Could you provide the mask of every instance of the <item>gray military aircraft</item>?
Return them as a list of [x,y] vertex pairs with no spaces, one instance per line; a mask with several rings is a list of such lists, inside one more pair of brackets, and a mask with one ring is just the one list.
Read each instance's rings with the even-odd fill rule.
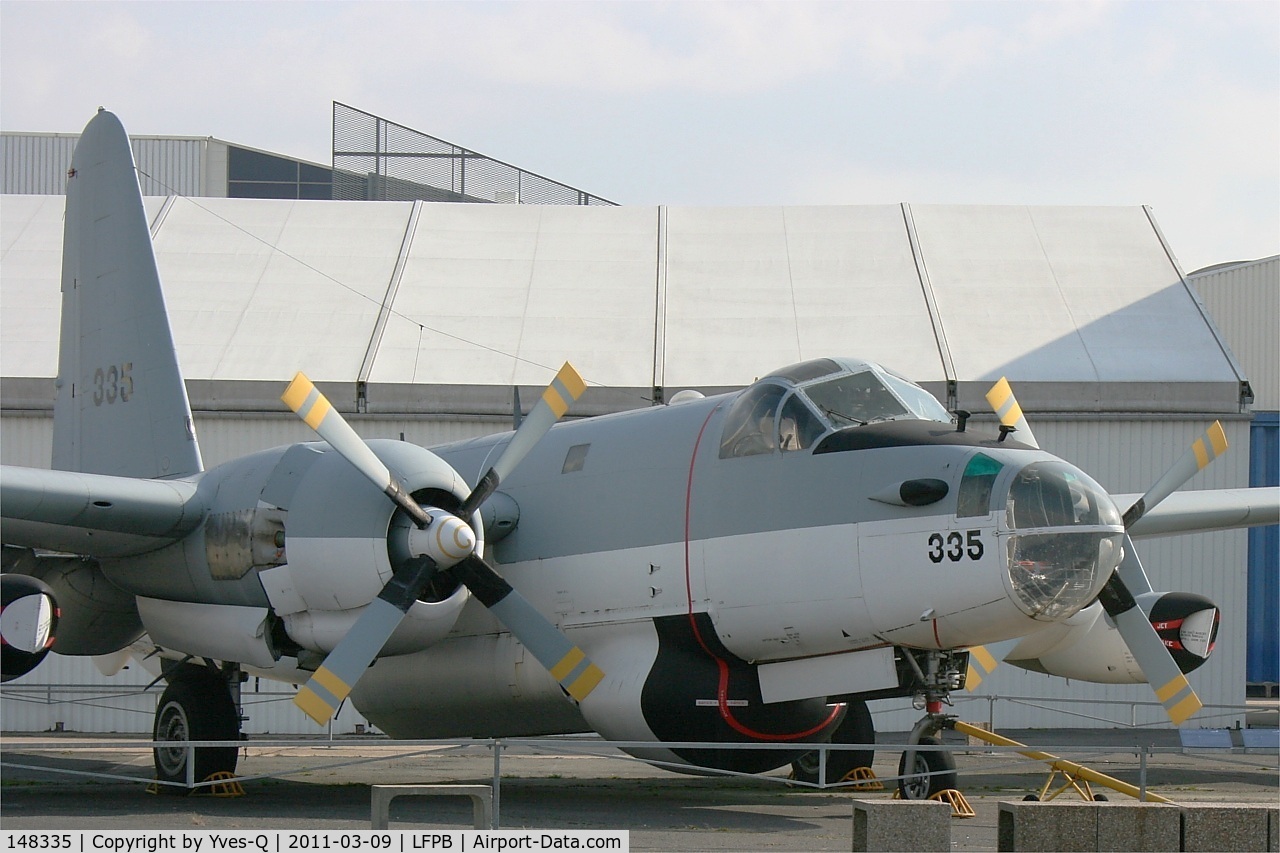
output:
[[[1211,429],[1145,496],[1110,495],[1085,473],[1039,448],[1006,382],[992,390],[1000,434],[971,429],[919,386],[873,363],[831,357],[781,368],[739,392],[712,397],[685,392],[668,405],[557,424],[585,384],[567,364],[516,431],[428,449],[400,441],[360,439],[305,375],[294,378],[282,398],[323,440],[257,452],[205,471],[176,355],[127,136],[116,116],[101,110],[84,129],[67,179],[61,344],[51,471],[6,466],[0,472],[4,679],[30,672],[50,649],[75,656],[113,653],[143,638],[165,661],[166,687],[155,716],[156,774],[169,783],[188,779],[186,740],[237,740],[239,684],[246,673],[301,685],[295,702],[314,720],[325,722],[348,696],[368,719],[393,737],[529,736],[594,730],[609,739],[642,743],[633,754],[672,765],[762,772],[792,761],[800,779],[817,779],[812,743],[872,744],[868,699],[913,696],[926,708],[903,759],[919,783],[903,787],[914,798],[954,785],[954,767],[944,753],[913,749],[945,726],[944,702],[997,664],[986,643],[1015,665],[1081,680],[1149,682],[1176,724],[1201,707],[1184,675],[1212,652],[1219,610],[1199,594],[1154,592],[1137,557],[1133,536],[1276,523],[1280,511],[1274,489],[1171,493],[1226,447],[1221,427]],[[235,769],[237,749],[194,749],[193,779]],[[863,749],[831,753],[826,776],[835,781],[871,760]],[[683,748],[671,742],[794,744],[794,750]]]

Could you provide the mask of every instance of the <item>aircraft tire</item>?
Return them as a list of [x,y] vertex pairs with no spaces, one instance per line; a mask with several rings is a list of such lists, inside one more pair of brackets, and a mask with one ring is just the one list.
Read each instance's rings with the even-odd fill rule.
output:
[[[921,774],[928,773],[933,774],[928,776],[921,775],[904,778],[899,781],[899,789],[901,800],[924,800],[941,791],[957,787],[956,764],[952,753],[941,751],[922,751],[915,754],[914,766],[911,772]],[[903,776],[907,775],[905,750],[899,760],[898,775]],[[939,745],[940,741],[933,737],[923,737],[920,741],[920,745]]]
[[[853,700],[847,703],[846,715],[833,734],[831,742],[837,744],[874,743],[875,733],[872,717],[865,702]],[[826,784],[840,783],[850,772],[859,767],[871,767],[875,751],[867,749],[847,751],[827,751]],[[801,755],[792,762],[793,778],[799,781],[814,784],[818,783],[819,751],[813,751]]]
[[[186,782],[188,751],[180,744],[191,741],[239,740],[238,712],[221,675],[203,666],[183,665],[174,672],[158,704],[152,737],[156,741],[173,741],[175,746],[153,748],[154,765],[157,779],[166,782]],[[238,746],[195,748],[194,753],[194,780],[201,783],[217,772],[234,773],[238,757]],[[193,789],[184,786],[160,785],[159,792],[170,795],[187,796]]]

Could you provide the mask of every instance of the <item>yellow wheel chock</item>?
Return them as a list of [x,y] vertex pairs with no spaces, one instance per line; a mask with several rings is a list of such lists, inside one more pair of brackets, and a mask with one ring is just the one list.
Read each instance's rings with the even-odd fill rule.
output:
[[847,774],[839,781],[844,782],[857,782],[850,790],[861,791],[884,791],[884,786],[877,778],[870,767],[856,767]]
[[[210,775],[203,781],[217,783],[205,788],[197,788],[192,790],[192,796],[231,797],[242,797],[246,793],[232,772],[220,771]],[[157,782],[153,781],[147,785],[145,790],[147,794],[158,794],[160,787]]]

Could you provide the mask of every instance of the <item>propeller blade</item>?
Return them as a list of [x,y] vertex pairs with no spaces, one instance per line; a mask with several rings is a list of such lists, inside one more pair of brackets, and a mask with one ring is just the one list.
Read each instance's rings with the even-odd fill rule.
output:
[[[1100,593],[1099,598],[1172,721],[1178,726],[1202,707],[1202,703],[1146,616],[1137,605],[1131,587],[1142,593],[1152,589],[1139,560],[1131,538],[1125,534],[1125,556]],[[1229,444],[1219,421],[1215,421],[1147,492],[1124,513],[1123,521],[1127,531],[1142,517],[1225,451]]]
[[1224,431],[1219,421],[1215,421],[1150,489],[1124,513],[1123,520],[1126,530],[1130,529],[1148,510],[1152,509],[1228,449],[1228,443]]
[[483,559],[473,554],[455,566],[452,570],[470,590],[512,633],[550,673],[575,701],[582,702],[604,678],[604,672],[594,663],[520,593],[516,590]]
[[1006,377],[1002,377],[987,393],[986,399],[1003,425],[1014,428],[1018,440],[1033,447],[1039,447],[1019,404]]
[[436,570],[434,562],[425,556],[408,560],[369,605],[312,676],[294,697],[293,702],[318,724],[324,724],[333,716],[426,587]]
[[1123,558],[1115,572],[1133,596],[1141,595],[1154,591],[1138,556],[1136,548],[1130,536],[1126,533],[1123,542]]
[[401,484],[355,432],[328,400],[302,372],[298,372],[281,397],[282,401],[323,439],[406,512],[423,529],[430,524],[430,517],[404,490]]
[[966,692],[976,691],[986,677],[993,672],[1004,658],[1017,644],[1019,638],[981,646],[974,646],[969,649],[969,663],[965,680],[965,686]]
[[499,483],[515,469],[527,454],[565,413],[571,404],[579,398],[585,390],[585,382],[571,365],[566,362],[543,394],[540,400],[523,420],[512,439],[496,462],[484,475],[458,512],[464,519],[470,518],[475,511],[498,487]]
[[1180,725],[1201,708],[1202,703],[1146,616],[1139,606],[1117,571],[1109,579],[1099,598],[1153,689],[1158,699],[1175,725]]

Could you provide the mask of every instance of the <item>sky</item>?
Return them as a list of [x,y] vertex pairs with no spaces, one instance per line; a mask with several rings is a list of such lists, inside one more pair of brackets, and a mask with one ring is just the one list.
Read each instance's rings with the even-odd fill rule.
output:
[[131,133],[214,137],[321,163],[330,163],[331,101],[341,102],[623,204],[690,205],[928,204],[1149,205],[1184,270],[1280,253],[1280,2],[592,2],[165,2],[1,2],[0,7],[0,130],[77,133],[101,104],[117,113]]

